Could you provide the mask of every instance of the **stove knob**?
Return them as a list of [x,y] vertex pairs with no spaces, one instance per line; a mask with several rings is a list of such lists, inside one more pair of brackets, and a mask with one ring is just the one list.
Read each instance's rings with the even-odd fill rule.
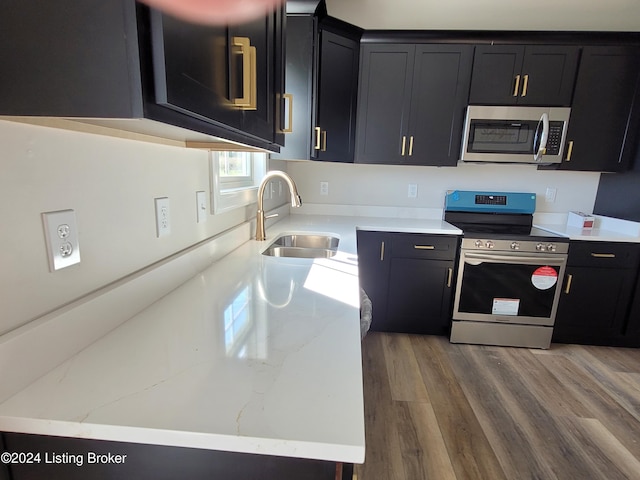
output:
[[550,252],[555,252],[556,250],[556,245],[551,243],[547,245],[546,250]]
[[474,245],[478,248],[482,248],[483,246],[483,242],[480,240],[476,240]]
[[541,244],[543,243],[538,243],[536,246],[536,250],[539,251],[544,251],[545,249],[545,245]]
[[519,250],[520,248],[520,246],[519,242],[515,242],[515,241],[511,243],[510,248],[513,250]]
[[489,240],[489,241],[486,242],[486,247],[490,249],[494,248],[494,242]]

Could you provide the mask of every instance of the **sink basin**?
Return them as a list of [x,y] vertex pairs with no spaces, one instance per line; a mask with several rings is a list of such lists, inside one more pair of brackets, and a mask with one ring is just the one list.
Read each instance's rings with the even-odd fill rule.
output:
[[336,250],[340,239],[332,236],[316,234],[290,234],[288,235],[283,235],[277,238],[271,245],[275,246],[292,247],[318,249],[329,249]]
[[314,258],[330,258],[336,254],[339,241],[337,237],[327,235],[315,234],[289,234],[278,237],[262,254],[277,257]]

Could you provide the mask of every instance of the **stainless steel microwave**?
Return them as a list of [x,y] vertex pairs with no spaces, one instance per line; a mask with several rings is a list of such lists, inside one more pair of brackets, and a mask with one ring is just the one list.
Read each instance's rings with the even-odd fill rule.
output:
[[468,162],[494,162],[517,163],[550,164],[562,162],[570,112],[570,108],[564,107],[483,106],[467,106],[462,146],[461,160]]

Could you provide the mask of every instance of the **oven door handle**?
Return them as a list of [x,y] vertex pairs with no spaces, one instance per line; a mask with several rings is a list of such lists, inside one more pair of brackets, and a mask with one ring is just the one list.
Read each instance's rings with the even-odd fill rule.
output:
[[542,264],[558,266],[564,265],[566,262],[566,258],[539,256],[506,255],[494,254],[468,253],[464,251],[463,256],[465,262],[474,265],[478,265],[484,262],[496,263],[535,264]]

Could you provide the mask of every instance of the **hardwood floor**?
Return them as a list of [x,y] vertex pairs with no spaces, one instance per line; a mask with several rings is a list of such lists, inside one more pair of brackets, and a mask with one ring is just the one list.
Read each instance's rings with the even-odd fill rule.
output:
[[354,478],[361,480],[519,480],[530,479],[589,480],[640,479],[640,349],[629,349],[553,344],[549,350],[451,344],[443,337],[370,332],[363,341],[363,357],[366,439],[367,445],[365,464],[356,466]]

